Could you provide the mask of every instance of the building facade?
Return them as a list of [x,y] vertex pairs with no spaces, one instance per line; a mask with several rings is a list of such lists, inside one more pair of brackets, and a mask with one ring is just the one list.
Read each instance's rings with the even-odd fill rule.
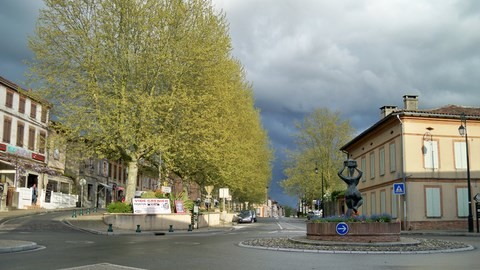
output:
[[[401,222],[403,230],[440,229],[467,229],[467,225],[470,205],[474,220],[476,220],[475,202],[469,204],[468,199],[467,171],[470,173],[471,198],[480,192],[479,180],[480,174],[480,109],[450,105],[438,109],[418,110],[418,96],[404,95],[404,109],[399,109],[395,106],[385,106],[381,108],[381,119],[341,148],[350,158],[356,160],[359,168],[364,174],[358,186],[363,198],[363,205],[360,209],[360,214],[370,215],[388,213]],[[462,120],[463,113],[467,124],[468,144],[465,137],[459,134],[459,127],[466,124]],[[467,144],[468,146],[469,166],[467,166]]]
[[[48,141],[49,131],[49,113],[50,105],[45,101],[37,97],[30,91],[24,89],[0,76],[0,184],[3,191],[0,195],[1,200],[0,209],[35,207],[57,207],[57,201],[62,201],[66,198],[60,198],[53,193],[60,193],[71,195],[72,187],[72,180],[62,175],[65,167],[61,160],[64,156],[61,147],[49,147]],[[37,188],[37,200],[32,202],[32,188],[35,184]]]

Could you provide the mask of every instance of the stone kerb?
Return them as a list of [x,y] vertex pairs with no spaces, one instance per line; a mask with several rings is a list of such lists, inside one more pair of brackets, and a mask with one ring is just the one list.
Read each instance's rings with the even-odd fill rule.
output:
[[325,241],[370,243],[375,242],[396,242],[400,241],[400,222],[394,222],[388,223],[382,222],[355,222],[347,223],[349,229],[347,235],[339,235],[336,230],[337,222],[321,222],[317,223],[313,222],[309,222],[307,225],[307,239]]

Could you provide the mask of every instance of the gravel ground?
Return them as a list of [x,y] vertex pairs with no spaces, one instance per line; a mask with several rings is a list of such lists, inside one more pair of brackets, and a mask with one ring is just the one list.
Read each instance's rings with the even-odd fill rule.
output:
[[410,239],[403,239],[415,244],[392,243],[377,245],[351,245],[347,243],[340,243],[333,245],[329,244],[327,245],[320,243],[305,243],[289,238],[266,238],[262,239],[255,239],[244,241],[240,244],[241,246],[275,250],[322,251],[335,253],[336,252],[363,252],[372,253],[376,252],[387,253],[430,253],[445,252],[464,251],[473,249],[473,247],[465,243],[432,239],[424,239],[420,238]]

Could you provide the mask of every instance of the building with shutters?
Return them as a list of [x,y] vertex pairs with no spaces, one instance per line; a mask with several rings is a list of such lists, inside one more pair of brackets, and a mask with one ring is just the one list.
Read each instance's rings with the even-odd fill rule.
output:
[[[75,206],[75,196],[71,194],[73,181],[63,175],[65,167],[64,159],[65,157],[64,146],[48,144],[49,128],[49,115],[50,105],[47,101],[43,100],[30,91],[22,88],[16,84],[0,76],[0,181],[3,191],[0,195],[1,200],[0,209],[37,207],[52,208]],[[32,205],[31,198],[31,187],[35,184],[38,189],[38,201]]]
[[[467,124],[470,181],[472,199],[480,190],[480,108],[465,107],[450,105],[434,109],[419,109],[419,96],[411,95],[403,96],[404,108],[400,109],[396,106],[381,106],[380,120],[357,136],[341,148],[351,159],[355,159],[363,176],[358,186],[363,198],[363,205],[360,209],[360,214],[370,215],[375,214],[388,213],[401,222],[403,230],[440,229],[452,229],[467,230],[467,219],[469,212],[467,170],[466,140],[459,132],[459,127],[463,124],[461,120],[463,113]],[[395,195],[394,184],[403,184],[405,195]],[[474,201],[471,205],[475,227],[477,218]]]

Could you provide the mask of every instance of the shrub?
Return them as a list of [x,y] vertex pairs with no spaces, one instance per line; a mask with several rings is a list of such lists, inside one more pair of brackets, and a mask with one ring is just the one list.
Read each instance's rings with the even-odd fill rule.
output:
[[133,208],[131,204],[129,204],[121,202],[113,202],[108,205],[107,210],[110,213],[133,213]]
[[378,214],[368,217],[364,215],[355,216],[349,217],[344,216],[346,215],[338,216],[332,216],[323,218],[319,217],[319,218],[312,219],[312,222],[320,223],[325,222],[336,222],[334,223],[343,222],[384,222],[389,223],[387,222],[392,222],[392,218],[390,214],[385,213],[383,214]]

